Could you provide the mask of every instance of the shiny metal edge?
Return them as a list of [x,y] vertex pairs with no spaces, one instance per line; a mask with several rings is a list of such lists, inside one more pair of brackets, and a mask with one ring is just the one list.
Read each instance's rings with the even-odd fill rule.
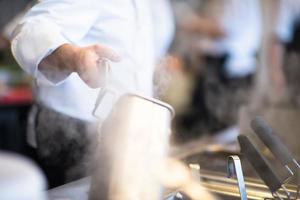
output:
[[169,110],[171,114],[171,118],[174,118],[175,116],[175,112],[174,108],[170,105],[164,102],[157,99],[151,97],[147,97],[139,94],[131,93],[127,93],[123,95],[119,98],[134,97],[146,100],[153,103],[157,104],[163,107],[164,107]]

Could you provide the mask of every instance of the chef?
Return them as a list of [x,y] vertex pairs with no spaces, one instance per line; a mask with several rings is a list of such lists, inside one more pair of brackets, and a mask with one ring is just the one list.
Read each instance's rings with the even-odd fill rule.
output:
[[[38,155],[50,182],[50,187],[56,186],[83,176],[86,168],[86,156],[95,132],[92,125],[96,121],[92,114],[101,86],[113,91],[117,97],[127,92],[131,92],[147,96],[152,96],[152,84],[153,72],[156,60],[167,48],[171,41],[173,28],[171,11],[167,0],[112,0],[108,1],[100,0],[42,0],[30,10],[15,29],[11,46],[14,57],[23,69],[35,78],[36,100],[29,119],[29,130],[36,134],[30,134],[28,138],[30,144],[37,149]],[[102,107],[111,108],[112,101]],[[105,116],[100,114],[100,118],[105,120]],[[105,70],[108,65],[110,70]]]
[[187,125],[188,132],[196,134],[208,132],[218,132],[227,133],[235,135],[239,133],[237,126],[239,109],[244,104],[248,103],[254,75],[256,71],[256,55],[259,48],[261,37],[261,20],[260,1],[256,0],[248,0],[244,1],[234,0],[203,0],[199,10],[201,15],[195,14],[186,17],[189,20],[182,20],[184,24],[180,25],[183,30],[194,34],[194,39],[191,46],[195,49],[196,60],[202,60],[195,63],[197,70],[195,74],[196,81],[192,99],[192,112],[188,113],[183,119]]

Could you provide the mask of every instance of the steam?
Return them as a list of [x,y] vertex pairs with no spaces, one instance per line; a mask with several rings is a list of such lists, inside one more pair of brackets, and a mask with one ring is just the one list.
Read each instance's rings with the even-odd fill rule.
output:
[[154,95],[156,98],[160,98],[164,97],[164,96],[168,90],[172,81],[173,81],[173,77],[176,72],[181,66],[181,64],[178,58],[173,56],[167,56],[163,58],[162,58],[158,64],[155,70],[154,75]]
[[89,170],[90,162],[92,154],[92,150],[95,146],[93,137],[96,137],[96,130],[92,125],[88,125],[81,121],[64,115],[51,110],[45,107],[40,107],[37,116],[36,126],[37,142],[37,149],[39,157],[49,166],[56,166],[60,165],[67,170],[66,179],[69,181],[76,180],[85,176]]
[[192,200],[214,200],[215,198],[214,196],[204,189],[204,187],[199,183],[200,174],[198,174],[199,170],[200,170],[199,165],[192,164],[188,167],[178,160],[171,158],[167,158],[162,164],[160,170],[158,170],[159,174],[158,175],[163,185],[168,188],[172,189],[176,191],[181,191],[188,195]]
[[154,171],[155,167],[160,164],[167,154],[167,150],[169,134],[169,123],[171,114],[168,109],[153,101],[132,95],[128,95],[121,98],[110,115],[107,120],[102,126],[101,139],[99,145],[99,149],[97,153],[99,153],[98,160],[95,164],[97,166],[93,175],[90,200],[111,199],[120,199],[124,200],[139,199],[160,199],[161,193],[161,185],[158,180],[154,175]]

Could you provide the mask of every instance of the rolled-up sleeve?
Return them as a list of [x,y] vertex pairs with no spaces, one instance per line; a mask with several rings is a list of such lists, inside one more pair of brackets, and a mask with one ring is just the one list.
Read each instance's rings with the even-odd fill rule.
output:
[[11,43],[12,52],[19,65],[27,72],[31,74],[36,78],[46,78],[38,71],[38,66],[42,59],[50,54],[61,45],[68,43],[75,43],[85,36],[98,18],[98,11],[97,4],[93,3],[97,0],[42,0],[30,10],[21,21],[14,31],[14,36]]

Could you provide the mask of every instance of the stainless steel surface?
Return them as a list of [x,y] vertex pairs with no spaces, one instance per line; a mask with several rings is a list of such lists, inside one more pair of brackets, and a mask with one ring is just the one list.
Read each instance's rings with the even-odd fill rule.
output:
[[[199,163],[201,167],[200,173],[201,175],[201,184],[211,192],[215,194],[222,200],[227,200],[240,199],[239,190],[237,186],[237,181],[233,179],[228,179],[226,171],[227,167],[227,157],[233,154],[231,152],[204,152],[203,151],[198,154],[195,154],[186,158],[185,159],[187,163]],[[269,189],[265,184],[259,177],[255,172],[251,165],[243,155],[237,154],[240,156],[244,174],[245,180],[245,184],[247,189],[247,193],[248,199],[259,199],[261,200],[265,198],[274,199]],[[286,184],[286,187],[289,193],[290,192],[292,197],[295,197],[296,192],[297,188],[294,182],[291,184]],[[283,193],[281,190],[278,192]]]
[[[204,170],[201,174],[202,184],[205,187],[210,191],[216,194],[218,194],[222,197],[219,199],[240,199],[240,196],[236,180],[226,178],[226,174],[224,173],[219,173],[211,171]],[[266,185],[259,179],[255,178],[247,178],[246,176],[245,181],[245,185],[247,189],[247,193],[248,199],[255,200],[262,200],[266,198],[270,199],[274,199],[270,191]],[[293,195],[291,196],[295,196],[296,190],[296,186],[294,185],[287,185],[287,190]]]
[[227,166],[227,174],[228,178],[233,178],[236,174],[237,180],[237,181],[239,189],[240,196],[241,200],[247,200],[247,196],[245,184],[244,180],[244,176],[243,174],[241,162],[238,156],[234,155],[228,157]]
[[[200,177],[202,186],[212,193],[217,195],[219,200],[239,200],[240,198],[239,191],[237,185],[237,181],[234,179],[228,179],[226,172],[227,157],[232,153],[223,152],[219,152],[211,153],[203,152],[198,154],[194,154],[193,157],[187,158],[187,163],[199,163],[201,166],[200,173]],[[90,184],[91,179],[88,178],[81,180],[53,189],[49,191],[49,200],[87,200]],[[242,156],[241,159],[243,166],[245,178],[245,183],[249,200],[262,200],[265,198],[273,199],[272,195],[269,190],[267,186],[257,177],[250,165]],[[294,196],[296,192],[296,186],[289,184],[286,187],[290,193]],[[171,191],[166,191],[165,196],[167,199],[170,198],[176,194],[176,192],[169,190]]]
[[107,119],[102,125],[97,154],[97,159],[94,164],[95,171],[92,175],[92,182],[90,196],[90,200],[111,199],[119,199],[126,200],[147,198],[148,199],[161,199],[162,189],[160,182],[158,180],[156,171],[168,154],[169,139],[170,133],[170,123],[174,113],[173,109],[169,105],[154,99],[143,97],[133,94],[126,94],[119,99]]
[[[236,180],[226,178],[226,166],[227,162],[226,158],[234,153],[230,150],[229,152],[225,149],[218,145],[218,148],[212,147],[207,148],[207,141],[212,145],[212,140],[208,138],[204,140],[198,140],[194,141],[190,144],[185,145],[174,149],[173,153],[177,158],[181,158],[187,163],[198,163],[201,167],[200,174],[201,184],[209,191],[215,194],[217,194],[220,200],[227,200],[240,199],[239,189],[238,189]],[[247,160],[242,156],[241,157],[245,178],[245,185],[247,189],[248,199],[255,199],[259,200],[267,198],[273,199],[273,197],[267,186],[261,181],[257,175],[253,170]],[[293,198],[296,193],[297,187],[291,184],[287,184],[286,188]],[[78,187],[73,185],[72,187],[75,187],[76,191],[83,193],[87,196],[88,189],[90,183],[86,182],[84,188],[87,188],[84,190],[79,190]],[[81,195],[75,195],[76,192],[70,192],[71,188],[68,189],[69,195],[73,197],[79,196]],[[175,191],[169,191],[165,194],[169,194]],[[56,192],[63,192],[60,190],[56,190]],[[50,199],[51,200],[58,200],[56,199]],[[75,200],[80,199],[73,198]],[[68,198],[71,200],[72,198]],[[279,191],[281,193],[283,192]]]

